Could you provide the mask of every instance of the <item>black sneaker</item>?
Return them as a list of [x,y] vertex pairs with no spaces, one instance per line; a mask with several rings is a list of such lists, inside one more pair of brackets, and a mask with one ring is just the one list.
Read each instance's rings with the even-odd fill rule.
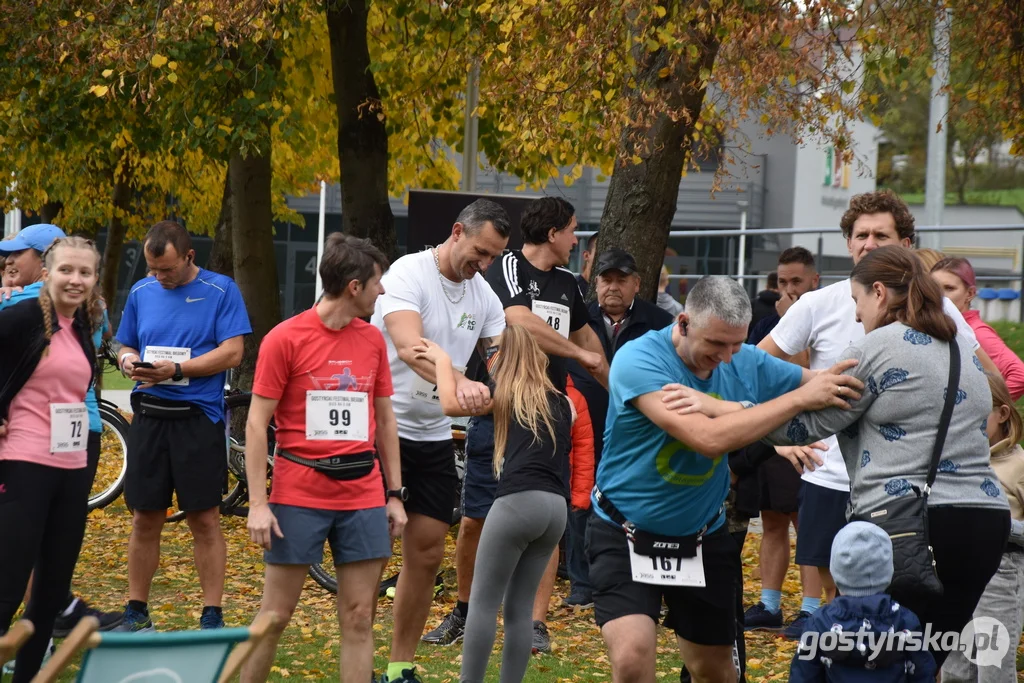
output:
[[204,608],[200,620],[200,630],[211,630],[224,628],[225,624],[222,613],[217,610],[209,608]]
[[593,607],[594,605],[592,594],[578,590],[576,591],[571,591],[570,596],[562,602],[563,607],[579,608],[584,609]]
[[462,640],[465,634],[466,619],[459,613],[457,609],[453,609],[445,618],[440,625],[430,631],[420,639],[424,642],[439,645],[450,645],[458,642]]
[[124,616],[124,611],[110,612],[103,612],[93,608],[82,598],[76,598],[72,612],[68,615],[58,615],[53,627],[53,638],[65,638],[84,616],[93,616],[99,620],[99,631],[110,631],[122,623]]
[[800,641],[802,637],[807,621],[811,618],[812,613],[805,611],[801,611],[797,617],[786,627],[782,634],[785,639]]
[[416,672],[416,668],[414,665],[412,668],[402,670],[402,677],[391,680],[385,672],[380,679],[381,683],[422,683],[422,680]]
[[776,613],[770,612],[762,602],[758,603],[747,609],[744,615],[744,631],[758,630],[777,631],[783,629],[783,618],[781,609]]
[[546,624],[542,621],[536,620],[533,623],[532,654],[551,653],[551,647],[550,640]]

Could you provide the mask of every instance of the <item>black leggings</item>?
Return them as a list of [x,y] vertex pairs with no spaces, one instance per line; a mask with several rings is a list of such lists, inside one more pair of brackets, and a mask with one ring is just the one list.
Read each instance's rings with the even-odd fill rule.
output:
[[35,633],[18,653],[13,683],[28,683],[38,671],[50,639],[56,615],[66,606],[68,593],[84,535],[88,497],[96,467],[60,469],[27,462],[0,460],[0,546],[5,556],[0,563],[0,631],[6,631],[22,601],[31,573],[35,569],[32,591],[25,615],[35,626]]
[[[928,517],[930,543],[933,549],[937,574],[944,587],[942,598],[920,602],[900,600],[918,616],[923,628],[929,623],[933,633],[955,632],[959,634],[971,619],[978,602],[988,583],[999,567],[1010,530],[1010,514],[1008,510],[983,508],[943,506],[929,508]],[[940,670],[949,652],[932,651]]]

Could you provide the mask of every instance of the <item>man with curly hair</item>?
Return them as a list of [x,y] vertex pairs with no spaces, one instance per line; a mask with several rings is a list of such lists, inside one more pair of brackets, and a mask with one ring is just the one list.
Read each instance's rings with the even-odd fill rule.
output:
[[[777,448],[802,474],[803,484],[799,506],[795,564],[818,567],[828,600],[835,596],[835,585],[829,572],[832,541],[845,524],[850,481],[836,436],[810,446]],[[774,329],[757,346],[780,359],[789,360],[809,349],[811,370],[831,367],[846,348],[864,335],[863,326],[857,320],[849,278],[806,294],[796,301]],[[889,189],[854,196],[840,221],[840,226],[854,265],[874,249],[890,245],[912,246],[915,238],[915,221],[905,202]],[[987,367],[991,362],[980,348],[975,336],[951,301],[944,299],[944,311],[956,323],[958,330]],[[806,599],[790,631],[798,639],[803,625],[817,607]],[[780,623],[781,609],[776,600],[767,605],[763,599],[752,610],[761,611],[765,621],[771,615]],[[748,609],[748,626],[752,615]]]

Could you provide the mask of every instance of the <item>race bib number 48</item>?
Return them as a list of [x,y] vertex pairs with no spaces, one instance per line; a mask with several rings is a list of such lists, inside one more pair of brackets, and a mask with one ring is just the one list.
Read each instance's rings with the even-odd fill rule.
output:
[[51,437],[50,452],[55,453],[60,453],[81,451],[87,449],[88,425],[88,415],[85,403],[55,403],[50,405]]
[[705,587],[706,583],[703,565],[702,546],[698,545],[696,557],[690,558],[653,557],[636,554],[633,542],[628,539],[632,577],[635,582],[655,585]]
[[565,340],[569,338],[570,309],[565,305],[535,299],[532,303],[532,310],[537,315],[550,327],[561,335]]
[[369,420],[368,397],[366,393],[343,391],[307,391],[306,402],[306,439],[314,440],[367,441]]

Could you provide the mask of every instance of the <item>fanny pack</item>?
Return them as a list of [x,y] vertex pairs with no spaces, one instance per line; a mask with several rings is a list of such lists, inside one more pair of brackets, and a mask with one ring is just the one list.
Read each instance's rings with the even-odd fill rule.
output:
[[724,505],[710,522],[695,534],[684,536],[669,536],[657,534],[639,529],[624,516],[600,490],[595,487],[595,495],[599,506],[609,517],[614,522],[622,527],[628,537],[633,543],[633,549],[637,554],[649,557],[680,558],[688,559],[696,556],[698,546],[702,544],[703,537],[712,523],[718,519],[724,511]]
[[197,415],[205,414],[200,407],[190,402],[167,399],[136,391],[131,394],[130,401],[134,414],[140,414],[150,417],[167,420],[185,419]]
[[359,479],[368,475],[373,471],[376,459],[374,451],[368,451],[352,454],[313,459],[300,457],[284,450],[279,450],[277,455],[291,462],[308,467],[333,479],[345,481]]

